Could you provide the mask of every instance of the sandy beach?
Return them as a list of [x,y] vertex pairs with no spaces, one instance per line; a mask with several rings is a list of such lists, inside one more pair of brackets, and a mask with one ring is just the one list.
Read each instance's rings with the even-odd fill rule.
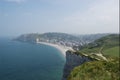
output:
[[54,47],[60,51],[65,57],[66,55],[66,51],[69,50],[74,50],[70,47],[68,47],[60,45],[50,43],[44,42],[37,42],[38,44],[42,44]]

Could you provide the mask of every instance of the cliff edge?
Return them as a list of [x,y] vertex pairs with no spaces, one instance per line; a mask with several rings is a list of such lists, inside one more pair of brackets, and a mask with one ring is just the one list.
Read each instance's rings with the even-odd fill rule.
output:
[[113,34],[106,36],[99,39],[80,48],[81,49],[75,52],[69,51],[66,52],[66,63],[64,67],[63,76],[62,80],[120,80],[119,74],[120,74],[119,62],[120,58],[119,55],[119,51],[120,47],[119,49],[120,44],[119,41],[119,37],[120,35],[118,34]]
[[78,66],[86,62],[92,61],[95,60],[89,57],[90,56],[79,55],[75,54],[78,52],[67,51],[66,54],[66,63],[64,67],[63,73],[63,77],[62,80],[66,80],[67,78],[70,74],[70,73],[74,67]]

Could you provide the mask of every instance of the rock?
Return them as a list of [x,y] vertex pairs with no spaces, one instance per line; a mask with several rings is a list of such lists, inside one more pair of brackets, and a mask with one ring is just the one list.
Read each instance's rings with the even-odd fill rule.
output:
[[68,51],[66,53],[66,63],[64,67],[63,73],[63,77],[62,80],[66,80],[70,73],[73,68],[82,64],[89,61],[93,61],[93,59],[87,56],[74,54],[74,52]]

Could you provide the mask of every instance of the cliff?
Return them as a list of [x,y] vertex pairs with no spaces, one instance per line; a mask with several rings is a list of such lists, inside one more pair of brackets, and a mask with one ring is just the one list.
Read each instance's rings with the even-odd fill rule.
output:
[[120,74],[119,65],[119,57],[111,56],[113,57],[109,56],[108,57],[107,55],[105,60],[103,56],[96,55],[95,57],[95,54],[88,55],[86,54],[87,55],[83,54],[79,54],[79,52],[77,52],[67,51],[66,54],[66,63],[64,67],[63,73],[63,77],[62,80],[89,80],[87,79],[94,80],[104,80],[102,79],[109,80],[119,80],[119,72]]
[[63,77],[62,80],[66,80],[67,78],[70,74],[70,73],[74,67],[75,68],[77,66],[78,66],[86,62],[92,61],[95,59],[93,59],[88,56],[81,55],[77,55],[76,52],[68,51],[66,53],[66,63],[64,67],[63,73]]
[[120,75],[119,62],[120,59],[119,54],[119,44],[120,46],[119,39],[119,35],[117,34],[114,34],[106,36],[94,41],[93,43],[88,43],[90,44],[86,45],[78,51],[76,52],[67,51],[66,54],[66,63],[64,67],[63,76],[62,80],[120,80],[119,73]]
[[103,60],[97,61],[87,62],[81,65],[76,67],[72,70],[70,74],[67,78],[67,80],[120,80],[119,73],[120,75],[119,64],[119,58],[115,58],[115,57],[111,59],[109,57],[109,61],[101,61]]

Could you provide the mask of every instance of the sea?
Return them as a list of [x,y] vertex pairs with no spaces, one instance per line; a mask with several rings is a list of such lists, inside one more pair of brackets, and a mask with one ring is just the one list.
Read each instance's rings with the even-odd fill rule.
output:
[[61,80],[63,72],[63,70],[65,62],[65,58],[59,50],[53,47],[41,44],[35,44],[22,42],[14,41],[10,38],[0,38],[0,80]]

